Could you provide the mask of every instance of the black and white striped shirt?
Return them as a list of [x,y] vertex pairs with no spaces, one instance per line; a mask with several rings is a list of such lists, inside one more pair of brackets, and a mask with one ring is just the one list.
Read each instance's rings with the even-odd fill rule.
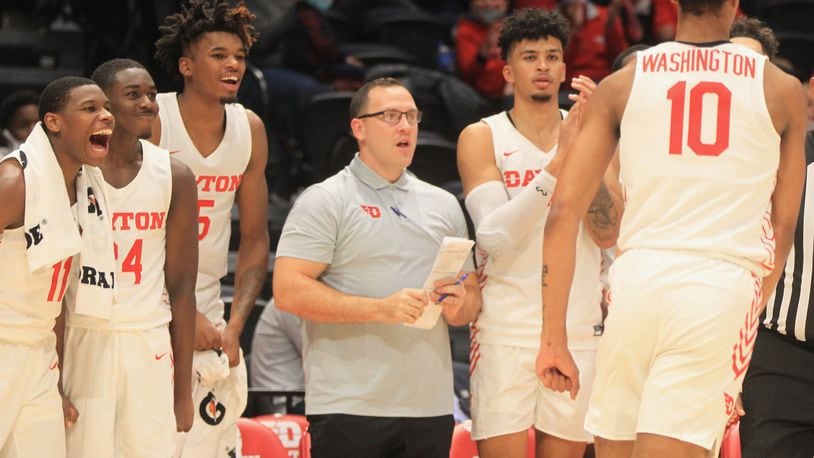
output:
[[814,274],[814,213],[814,131],[809,131],[806,140],[806,159],[807,165],[806,184],[795,233],[794,243],[786,264],[785,270],[780,279],[774,295],[769,299],[763,323],[767,328],[809,344],[814,348]]

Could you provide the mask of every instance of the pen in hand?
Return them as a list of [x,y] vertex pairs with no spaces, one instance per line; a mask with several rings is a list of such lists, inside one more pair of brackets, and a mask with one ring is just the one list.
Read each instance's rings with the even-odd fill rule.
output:
[[[468,272],[463,274],[460,278],[458,278],[454,284],[455,285],[461,285],[466,279],[469,275],[469,273]],[[435,304],[439,304],[449,296],[449,294],[445,293],[441,294]]]

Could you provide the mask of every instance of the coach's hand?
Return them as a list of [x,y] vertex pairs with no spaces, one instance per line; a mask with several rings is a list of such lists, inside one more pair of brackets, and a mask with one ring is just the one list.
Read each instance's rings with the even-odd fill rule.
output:
[[205,315],[199,312],[196,312],[195,345],[195,351],[220,350],[222,346],[221,341],[221,333],[208,319]]
[[174,410],[176,421],[177,432],[188,432],[192,427],[194,415],[194,405],[191,396],[183,396],[179,398],[177,396],[174,403]]
[[429,300],[428,294],[421,289],[405,288],[385,298],[380,301],[377,313],[378,321],[386,323],[407,323],[412,324],[420,317]]
[[442,313],[448,321],[454,321],[464,304],[466,295],[466,290],[463,284],[456,284],[456,278],[447,278],[436,281],[434,285],[436,289],[430,293],[430,302],[436,304],[443,294],[448,295],[438,304],[442,306]]
[[563,346],[541,346],[536,361],[536,373],[545,387],[554,391],[561,392],[569,391],[571,399],[575,400],[580,387],[579,382],[579,371],[567,347]]
[[221,336],[222,349],[228,358],[230,367],[236,367],[239,363],[240,359],[239,356],[240,340],[239,342],[240,332],[233,326],[229,326],[228,323]]
[[79,416],[79,412],[68,397],[63,395],[62,398],[62,406],[63,410],[64,422],[66,428],[71,428],[75,425],[77,420]]

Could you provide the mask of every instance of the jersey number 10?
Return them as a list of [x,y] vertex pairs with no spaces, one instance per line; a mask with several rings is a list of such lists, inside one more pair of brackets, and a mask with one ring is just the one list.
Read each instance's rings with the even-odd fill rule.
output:
[[[687,145],[695,154],[703,156],[718,156],[729,147],[731,106],[732,96],[731,92],[726,86],[719,82],[700,82],[689,90],[689,108],[687,140]],[[671,103],[669,149],[669,154],[681,155],[683,149],[685,112],[686,108],[686,81],[680,81],[673,85],[667,92],[667,98]],[[717,99],[717,107],[715,119],[715,141],[711,143],[704,143],[701,138],[703,107],[706,95],[714,95]]]

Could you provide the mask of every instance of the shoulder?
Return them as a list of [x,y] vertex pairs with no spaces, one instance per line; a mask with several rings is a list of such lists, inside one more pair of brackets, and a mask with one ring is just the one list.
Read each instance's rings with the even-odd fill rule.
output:
[[195,179],[194,173],[191,170],[185,163],[178,159],[170,156],[170,166],[172,177],[174,181],[183,180],[191,180],[193,183]]
[[784,97],[791,96],[796,97],[805,95],[801,85],[798,79],[782,70],[767,59],[765,66],[764,75],[765,81],[764,85],[779,97]]
[[630,96],[636,69],[635,58],[621,69],[611,74],[600,81],[594,93],[589,100],[587,106],[590,107],[601,107],[609,111],[609,113],[616,122],[620,121],[624,110]]
[[23,168],[21,164],[16,160],[12,159],[8,159],[0,162],[0,193],[3,197],[3,207],[0,211],[0,232],[7,227],[16,226],[23,223],[25,199],[25,182]]
[[253,133],[258,132],[263,132],[265,135],[265,127],[263,122],[261,118],[253,111],[249,109],[245,109],[246,116],[250,127]]
[[461,152],[461,146],[465,150],[472,148],[483,149],[490,150],[492,145],[493,139],[492,127],[484,120],[481,120],[470,124],[463,129],[458,137],[459,153]]

